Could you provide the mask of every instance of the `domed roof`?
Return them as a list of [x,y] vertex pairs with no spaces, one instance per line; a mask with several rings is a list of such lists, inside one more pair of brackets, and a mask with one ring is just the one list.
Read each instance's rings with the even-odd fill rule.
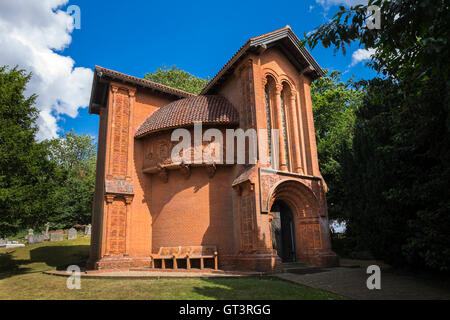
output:
[[196,122],[201,122],[204,124],[239,124],[239,116],[237,111],[227,99],[221,96],[211,95],[199,95],[192,97],[186,98],[175,101],[157,110],[140,126],[135,135],[138,138],[150,133],[164,130],[192,125]]

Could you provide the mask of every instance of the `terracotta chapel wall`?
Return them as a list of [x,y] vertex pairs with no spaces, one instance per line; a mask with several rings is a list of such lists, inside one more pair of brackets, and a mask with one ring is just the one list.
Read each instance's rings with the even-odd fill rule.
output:
[[152,228],[153,234],[152,242],[153,252],[157,253],[161,246],[212,245],[216,245],[220,254],[228,254],[233,251],[233,227],[232,210],[230,206],[231,199],[232,167],[218,166],[213,177],[209,176],[205,167],[192,168],[188,179],[178,170],[169,171],[167,183],[155,175],[152,179],[151,209],[153,224]]
[[[130,165],[133,173],[134,197],[131,207],[130,250],[130,256],[140,257],[147,256],[151,253],[152,243],[152,218],[150,210],[151,206],[152,177],[142,172],[145,156],[144,143],[142,139],[133,139],[129,144],[134,144],[133,159]],[[155,111],[161,107],[166,105],[174,100],[151,91],[147,89],[138,89],[136,93],[135,103],[133,113],[133,120],[130,128],[134,134],[145,120]]]
[[[149,90],[112,82],[109,87],[107,104],[100,112],[100,127],[99,134],[96,188],[93,209],[93,226],[90,264],[94,267],[95,262],[105,256],[118,256],[125,255],[133,257],[148,257],[151,252],[151,217],[145,189],[150,184],[149,177],[142,173],[143,154],[142,143],[134,138],[134,134],[143,121],[155,110],[175,100],[149,91]],[[127,188],[132,184],[132,196],[127,195],[123,196],[121,184],[117,184],[117,181],[124,181]]]
[[[238,238],[235,227],[235,220],[232,203],[233,194],[232,183],[238,173],[235,165],[217,165],[215,173],[210,176],[206,167],[193,167],[188,177],[179,170],[168,170],[167,182],[152,174],[151,191],[151,213],[153,221],[153,229],[152,242],[153,252],[157,252],[161,246],[200,245],[216,245],[221,256],[236,254]],[[241,94],[242,84],[239,74],[232,76],[231,80],[226,82],[216,94],[226,97],[233,105],[242,117],[242,98]],[[149,136],[147,141],[156,140],[169,140],[171,132]],[[226,145],[226,139],[225,128],[222,128],[224,139],[224,145]],[[192,129],[190,130],[193,137]]]
[[[310,92],[310,84],[312,80],[309,76],[300,73],[280,50],[276,48],[271,48],[266,50],[254,59],[255,84],[255,91],[258,127],[263,128],[267,128],[267,123],[265,111],[265,95],[264,91],[265,83],[264,78],[269,75],[276,80],[276,84],[280,86],[285,83],[294,91],[296,110],[297,115],[288,108],[287,114],[288,120],[287,125],[292,134],[296,130],[298,137],[298,143],[297,147],[301,153],[298,160],[303,168],[303,174],[320,176],[318,163],[316,141]],[[294,167],[295,159],[294,139],[292,135],[288,135],[290,149],[289,151],[291,166]],[[287,97],[285,102],[288,106],[291,102]],[[272,120],[272,125],[276,129],[276,121]],[[294,123],[289,122],[295,117]]]
[[[288,125],[289,131],[288,140],[290,161],[292,166],[289,171],[293,172],[294,157],[297,156],[303,168],[302,174],[321,176],[318,167],[314,128],[309,88],[311,80],[308,76],[303,75],[293,66],[282,52],[276,48],[270,48],[259,54],[249,54],[235,69],[232,74],[221,86],[217,93],[224,96],[236,106],[240,113],[240,127],[246,129],[251,127],[267,129],[265,91],[265,77],[269,74],[275,78],[278,85],[288,83],[295,98],[294,106],[297,114],[293,114],[291,109],[287,110]],[[255,185],[249,189],[243,185],[244,193],[233,193],[233,213],[235,224],[235,240],[237,251],[242,253],[251,252],[270,253],[272,249],[270,215],[261,213],[258,175],[254,178]],[[244,235],[245,233],[243,221],[251,221],[254,234],[251,238]],[[235,172],[238,174],[247,169],[238,165]],[[302,154],[295,154],[295,149],[302,149]],[[292,133],[297,132],[296,141]],[[273,122],[273,129],[277,127]]]
[[[257,241],[257,204],[257,195],[254,191],[241,193],[239,188],[232,188],[232,181],[251,169],[247,166],[238,164],[233,167],[232,175],[232,179],[228,187],[231,199],[228,204],[228,208],[232,211],[232,219],[234,223],[233,234],[233,250],[232,255],[242,254],[246,250],[251,251],[260,246],[260,242]],[[239,128],[246,130],[250,128],[256,128],[256,116],[255,103],[253,55],[248,55],[235,67],[231,75],[220,86],[217,93],[227,98],[235,107],[238,110],[240,119]],[[236,262],[223,260],[227,264],[233,264]],[[248,235],[251,229],[252,236]],[[248,154],[248,148],[245,153]]]

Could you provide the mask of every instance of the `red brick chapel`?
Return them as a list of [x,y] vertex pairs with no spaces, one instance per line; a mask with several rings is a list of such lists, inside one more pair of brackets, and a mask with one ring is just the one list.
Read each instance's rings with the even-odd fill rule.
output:
[[[196,267],[195,257],[206,256],[198,267],[269,272],[279,271],[283,262],[303,262],[317,266],[329,266],[338,264],[338,256],[331,250],[326,198],[326,185],[319,170],[310,91],[310,83],[325,74],[290,28],[286,27],[248,40],[197,95],[100,67],[95,68],[89,112],[99,116],[98,154],[95,193],[93,208],[91,248],[88,267],[92,269],[125,269],[134,267],[175,268]],[[197,122],[202,122],[202,131],[215,127],[224,132],[228,129],[279,129],[277,170],[269,163],[262,162],[237,164],[203,162],[181,163],[171,161],[171,151],[178,142],[170,141],[174,129],[184,128],[191,132]],[[258,148],[274,154],[271,146],[263,145],[258,139]],[[209,143],[203,142],[202,149]]]

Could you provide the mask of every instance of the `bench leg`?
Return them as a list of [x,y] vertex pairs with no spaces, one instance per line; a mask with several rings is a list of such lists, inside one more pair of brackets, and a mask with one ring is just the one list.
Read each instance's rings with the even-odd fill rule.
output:
[[200,258],[200,269],[204,269],[204,262],[203,258]]
[[151,268],[154,269],[155,267],[154,259],[152,257],[151,262]]
[[218,270],[218,258],[216,255],[214,259],[215,266],[215,270]]
[[162,263],[162,269],[165,269],[165,259],[161,259]]
[[177,260],[174,256],[173,261],[173,269],[177,269]]
[[187,269],[191,269],[190,259],[188,256],[187,261]]

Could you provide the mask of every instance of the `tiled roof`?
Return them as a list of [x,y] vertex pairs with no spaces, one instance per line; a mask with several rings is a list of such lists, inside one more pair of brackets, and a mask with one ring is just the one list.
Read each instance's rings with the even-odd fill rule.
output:
[[310,65],[317,75],[317,77],[323,76],[324,72],[306,49],[301,45],[299,39],[288,25],[282,28],[262,35],[251,38],[243,45],[210,81],[202,90],[200,94],[205,94],[212,93],[211,89],[218,83],[221,78],[226,77],[227,72],[250,50],[253,48],[275,42],[283,38],[288,38],[294,45],[296,49],[295,50],[299,52],[303,59]]
[[118,79],[123,81],[128,82],[145,87],[148,87],[160,91],[181,97],[186,97],[195,96],[195,95],[184,91],[167,86],[148,80],[131,76],[115,71],[98,66],[96,66],[95,69],[98,75],[99,71],[102,75],[108,76],[114,79]]
[[221,96],[207,95],[201,95],[178,100],[156,110],[140,127],[134,136],[141,137],[150,133],[169,129],[193,125],[196,122],[201,122],[204,124],[239,124],[239,116],[237,111],[227,99]]

